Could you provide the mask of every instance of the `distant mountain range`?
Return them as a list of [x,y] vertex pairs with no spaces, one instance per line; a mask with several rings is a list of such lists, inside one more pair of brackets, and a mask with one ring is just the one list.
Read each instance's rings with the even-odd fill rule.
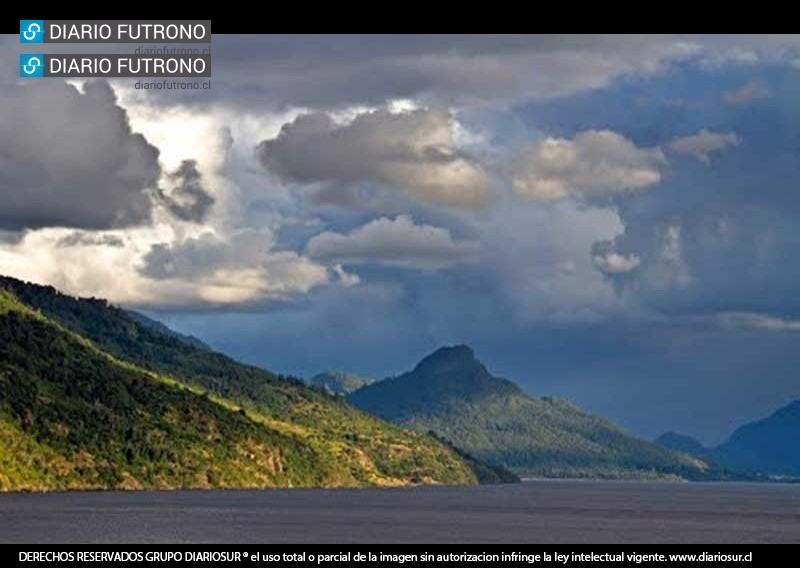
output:
[[441,348],[425,358],[410,372],[366,386],[348,395],[348,400],[361,409],[403,426],[423,432],[432,431],[482,461],[501,465],[523,475],[570,477],[646,478],[706,478],[714,474],[702,459],[635,438],[608,421],[588,414],[565,400],[555,398],[530,396],[509,380],[493,376],[466,345]]
[[335,371],[325,371],[314,376],[306,381],[311,385],[321,387],[331,394],[342,395],[346,395],[373,382],[372,380],[363,376],[351,373]]
[[767,476],[783,476],[800,477],[800,400],[796,400],[781,408],[766,418],[746,424],[737,429],[724,443],[714,448],[707,448],[693,438],[672,433],[668,433],[659,437],[655,442],[664,446],[693,454],[732,470]]
[[0,276],[0,490],[51,490],[56,489],[350,486],[423,484],[430,483],[461,484],[500,480],[497,472],[432,436],[402,429],[351,407],[341,398],[310,388],[298,380],[239,363],[161,325],[97,299],[77,299],[47,288]]

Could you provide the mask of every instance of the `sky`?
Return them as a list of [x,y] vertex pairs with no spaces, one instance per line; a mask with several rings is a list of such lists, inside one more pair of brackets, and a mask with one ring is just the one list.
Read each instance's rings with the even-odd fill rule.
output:
[[761,418],[800,395],[800,227],[800,104],[800,36],[213,36],[211,90],[137,91],[133,81],[17,80],[18,37],[7,35],[0,39],[0,273],[52,285],[75,295],[100,297],[145,312],[238,358],[284,373],[307,376],[328,368],[356,372],[377,378],[398,374],[441,345],[468,343],[493,372],[516,381],[530,394],[563,396],[647,439],[671,429],[715,445],[746,421]]

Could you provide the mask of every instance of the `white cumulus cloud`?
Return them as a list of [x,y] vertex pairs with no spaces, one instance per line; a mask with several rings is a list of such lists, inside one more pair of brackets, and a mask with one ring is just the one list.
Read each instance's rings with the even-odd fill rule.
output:
[[51,284],[68,293],[106,298],[114,302],[136,307],[195,308],[281,300],[333,281],[349,284],[332,270],[294,252],[274,250],[270,233],[251,231],[221,233],[209,228],[181,227],[161,223],[137,228],[101,231],[79,231],[61,228],[50,228],[28,231],[17,241],[0,243],[0,273],[43,284]]
[[346,264],[375,263],[393,266],[433,269],[442,268],[469,260],[477,251],[476,245],[471,242],[454,241],[448,229],[427,225],[416,225],[409,216],[401,215],[393,219],[382,217],[374,220],[346,234],[331,232],[324,232],[312,238],[306,248],[306,254],[313,259],[333,261]]
[[800,321],[793,319],[788,319],[760,313],[750,312],[720,312],[703,319],[722,327],[761,330],[775,332],[795,332],[800,331]]
[[[399,112],[383,109],[360,114],[346,124],[337,123],[326,113],[312,113],[300,116],[290,123],[285,124],[276,138],[262,141],[258,147],[258,156],[263,166],[284,181],[307,184],[346,185],[371,182],[399,191],[424,202],[468,208],[480,207],[488,201],[488,177],[478,164],[460,152],[456,145],[453,119],[448,112],[423,109]],[[324,194],[331,198],[337,195],[335,191]]]
[[516,157],[512,166],[512,186],[519,195],[536,200],[555,200],[571,197],[583,197],[600,196],[643,188],[658,183],[661,178],[659,168],[664,162],[663,152],[657,148],[640,148],[620,134],[607,130],[592,130],[579,133],[572,139],[548,138],[521,151]]
[[711,155],[739,145],[741,139],[734,133],[728,133],[714,132],[704,129],[695,134],[683,137],[676,138],[667,144],[667,149],[672,152],[677,154],[690,155],[707,164],[710,163]]
[[759,80],[751,80],[746,83],[737,89],[728,92],[724,94],[724,100],[730,104],[743,104],[769,96],[770,92],[765,83]]
[[596,254],[592,256],[592,260],[595,266],[601,271],[608,274],[625,273],[629,272],[639,266],[641,261],[639,256],[635,254],[625,255],[615,252],[607,252],[603,254]]

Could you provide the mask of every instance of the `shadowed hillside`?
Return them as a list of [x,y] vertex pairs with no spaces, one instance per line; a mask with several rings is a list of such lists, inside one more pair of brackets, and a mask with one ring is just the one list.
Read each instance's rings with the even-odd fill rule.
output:
[[345,395],[371,383],[371,379],[352,373],[333,371],[326,371],[316,375],[308,380],[309,385],[318,386],[333,394],[341,395]]
[[590,415],[566,401],[554,398],[529,396],[511,381],[493,376],[475,357],[471,349],[463,345],[440,349],[424,359],[411,372],[364,387],[347,398],[357,406],[393,422],[422,431],[433,431],[480,460],[504,466],[522,474],[559,477],[563,476],[629,478],[673,477],[701,478],[707,475],[707,465],[701,460],[633,437],[606,420]]
[[764,419],[749,423],[737,429],[726,442],[710,452],[713,459],[725,466],[737,470],[766,475],[800,477],[800,401],[793,401]]

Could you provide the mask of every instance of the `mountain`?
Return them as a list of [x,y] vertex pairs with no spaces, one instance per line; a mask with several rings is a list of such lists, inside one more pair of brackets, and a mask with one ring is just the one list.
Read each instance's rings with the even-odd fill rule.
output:
[[340,395],[345,395],[350,393],[371,383],[371,379],[356,374],[336,371],[324,371],[307,380],[309,384],[320,387],[333,394]]
[[423,432],[432,431],[482,461],[503,466],[521,474],[560,477],[564,476],[630,478],[666,477],[702,478],[708,475],[707,465],[701,460],[633,437],[606,420],[590,415],[566,401],[554,398],[529,396],[511,381],[493,376],[477,359],[470,347],[460,346],[441,348],[424,359],[411,371],[400,376],[371,384],[348,395],[348,400],[358,407],[398,424]]
[[713,450],[712,456],[715,461],[731,469],[771,476],[800,476],[800,400],[796,400],[781,408],[765,419],[749,423],[737,429],[727,441]]
[[689,436],[683,435],[673,432],[666,432],[653,441],[654,443],[667,448],[694,455],[699,456],[708,453],[708,449],[703,446],[698,440]]
[[446,444],[426,434],[410,432],[359,411],[341,399],[305,386],[301,381],[245,365],[132,317],[130,313],[99,299],[77,299],[47,288],[0,276],[0,490],[33,490],[103,488],[251,487],[401,485],[425,483],[472,484],[482,472]]
[[696,456],[714,465],[716,469],[729,475],[733,472],[738,472],[733,476],[743,479],[761,480],[772,477],[800,477],[800,446],[797,441],[800,437],[800,399],[778,410],[765,419],[749,423],[739,428],[722,444],[716,447],[705,447],[693,438],[669,432],[662,435],[654,441],[659,445]]
[[190,345],[206,350],[211,350],[209,346],[196,337],[179,333],[171,329],[167,326],[160,322],[135,311],[129,310],[127,313],[129,317],[137,323],[154,331],[180,340]]

